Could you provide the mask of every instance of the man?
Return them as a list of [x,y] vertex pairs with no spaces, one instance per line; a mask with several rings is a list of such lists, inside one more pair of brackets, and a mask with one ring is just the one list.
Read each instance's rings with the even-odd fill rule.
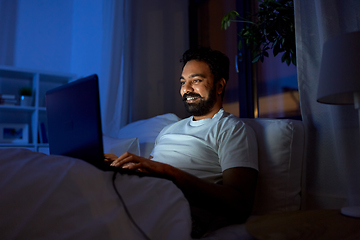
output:
[[215,51],[208,48],[202,48],[194,50],[189,50],[184,53],[182,61],[184,65],[180,79],[180,92],[187,110],[192,116],[164,128],[158,136],[149,160],[129,153],[124,154],[118,158],[113,155],[106,155],[107,159],[113,166],[160,174],[171,178],[176,185],[180,188],[189,202],[196,228],[201,227],[199,237],[205,232],[230,224],[244,222],[250,214],[252,209],[256,186],[258,168],[257,163],[257,147],[254,132],[238,118],[224,111],[222,107],[224,91],[229,74],[229,58],[219,51]]

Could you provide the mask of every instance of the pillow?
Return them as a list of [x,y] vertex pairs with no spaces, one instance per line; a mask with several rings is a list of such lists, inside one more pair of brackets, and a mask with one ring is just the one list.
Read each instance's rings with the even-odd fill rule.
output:
[[128,152],[138,155],[139,155],[140,151],[139,150],[139,143],[138,138],[114,138],[107,136],[103,135],[103,143],[104,153],[111,153],[116,155],[117,156],[121,156],[123,153]]
[[159,115],[152,118],[141,120],[131,123],[120,129],[118,136],[119,138],[123,137],[128,138],[135,138],[135,137],[139,139],[140,151],[140,156],[148,158],[154,146],[156,138],[162,129],[166,126],[181,120],[179,117],[172,113],[167,114]]
[[259,171],[256,196],[254,205],[253,214],[262,214],[274,212],[296,210],[300,209],[301,201],[301,183],[302,165],[304,149],[304,131],[302,122],[298,120],[280,119],[243,119],[243,121],[254,129],[258,143]]

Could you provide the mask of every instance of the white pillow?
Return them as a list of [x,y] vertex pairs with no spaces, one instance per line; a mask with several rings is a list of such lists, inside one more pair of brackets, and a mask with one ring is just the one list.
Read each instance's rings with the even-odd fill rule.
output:
[[103,143],[104,153],[111,153],[116,155],[117,156],[121,156],[123,153],[128,152],[138,155],[139,155],[140,151],[139,150],[139,142],[138,138],[114,138],[107,136],[103,135]]
[[140,151],[140,156],[148,158],[154,146],[156,138],[162,129],[166,126],[181,120],[179,117],[172,113],[167,114],[159,115],[152,118],[141,120],[131,123],[120,129],[118,136],[120,138],[133,138],[135,137],[139,139]]
[[304,131],[302,122],[298,120],[281,119],[243,119],[243,121],[254,129],[258,143],[259,173],[253,214],[263,214],[273,212],[299,210],[301,203],[301,180],[302,166],[304,147]]

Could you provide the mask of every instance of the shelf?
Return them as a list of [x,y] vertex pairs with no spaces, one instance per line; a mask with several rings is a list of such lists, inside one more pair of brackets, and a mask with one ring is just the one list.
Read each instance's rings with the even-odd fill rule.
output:
[[[47,91],[54,88],[75,80],[76,79],[74,74],[70,74],[24,69],[6,66],[0,66],[0,94],[9,94],[14,95],[17,100],[17,105],[0,105],[0,124],[28,124],[28,143],[21,144],[19,143],[0,143],[0,148],[14,147],[18,147],[32,149],[33,151],[48,152],[49,147],[48,143],[40,143],[43,135],[40,135],[40,123],[44,123],[42,127],[43,130],[45,126],[45,135],[47,125],[45,101],[45,95]],[[20,101],[19,90],[24,87],[30,87],[32,90],[33,101],[32,106],[21,106]]]
[[12,68],[14,67],[1,66],[0,69],[0,77],[6,78],[23,79],[29,79],[33,78],[33,77],[35,73],[34,72],[30,72],[25,70],[18,69]]
[[39,147],[49,147],[49,144],[40,143],[36,145]]
[[0,143],[0,147],[4,148],[5,147],[34,147],[35,145],[36,144],[26,143]]
[[74,80],[76,75],[72,74],[67,74],[56,72],[52,72],[40,70],[36,70],[17,68],[9,66],[0,66],[0,77],[16,79],[30,79],[34,77],[35,75],[39,75],[43,80],[44,81],[51,82],[55,82],[62,83],[66,82],[70,79]]
[[9,105],[0,105],[0,110],[4,110],[17,111],[33,111],[37,108],[31,106],[29,107],[22,106],[16,105],[13,106]]

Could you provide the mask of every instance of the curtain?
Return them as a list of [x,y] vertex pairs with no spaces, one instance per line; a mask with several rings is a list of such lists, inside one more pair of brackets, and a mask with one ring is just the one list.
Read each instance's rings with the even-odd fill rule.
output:
[[115,137],[120,128],[129,123],[129,119],[131,114],[130,102],[131,90],[131,51],[132,47],[131,40],[131,22],[130,18],[131,12],[131,1],[125,0],[103,0],[103,50],[102,59],[100,93],[103,124],[103,131],[106,135]]
[[102,106],[103,131],[106,135],[116,137],[120,128],[131,122],[167,113],[174,113],[180,117],[185,117],[186,113],[179,92],[179,78],[181,71],[180,58],[189,45],[188,28],[188,1],[178,0],[167,1],[159,0],[148,1],[144,0],[103,0],[103,39],[100,95]]
[[157,115],[168,113],[173,113],[182,118],[187,116],[184,106],[179,93],[180,87],[180,82],[181,66],[180,59],[189,46],[188,7],[188,1],[180,0],[173,0],[169,1],[159,0],[134,0],[134,10],[132,16],[133,24],[132,28],[133,34],[132,44],[134,44],[132,55],[133,60],[132,63],[133,72],[132,79],[131,117],[131,121],[136,121],[141,119],[153,117]]
[[306,200],[307,208],[338,208],[348,205],[360,205],[360,151],[359,122],[358,115],[353,106],[340,106],[320,104],[316,100],[319,74],[323,45],[327,40],[340,34],[360,30],[360,1],[354,0],[343,1],[339,0],[295,0],[295,13],[297,56],[297,68],[301,111],[306,131],[306,151],[305,155],[306,167]]

